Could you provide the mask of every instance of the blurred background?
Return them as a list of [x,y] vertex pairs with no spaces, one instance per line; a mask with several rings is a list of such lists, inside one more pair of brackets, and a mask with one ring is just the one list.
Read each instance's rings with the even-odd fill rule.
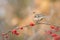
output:
[[[51,23],[53,25],[54,24],[59,26],[60,25],[60,0],[0,0],[0,40],[45,40],[47,38],[44,31],[47,29],[48,30],[49,29],[49,25],[41,24],[41,25],[35,25],[35,27],[34,28],[32,28],[30,26],[24,27],[24,29],[22,31],[21,30],[17,30],[19,32],[20,35],[19,36],[15,35],[10,32],[8,33],[8,31],[14,29],[15,27],[21,27],[22,26],[28,25],[30,22],[36,22],[34,21],[34,17],[36,14],[42,14],[42,15],[45,15],[47,17],[43,20],[41,22],[47,22],[47,23]],[[8,39],[3,37],[2,37],[2,33],[7,33],[9,36]],[[58,35],[60,32],[57,33]],[[33,12],[35,12],[34,14]],[[39,30],[41,30],[40,32]],[[46,20],[46,19],[48,19]],[[36,31],[36,32],[35,32]],[[44,35],[45,35],[45,36]],[[50,37],[51,38],[51,37]],[[52,40],[52,39],[51,40]]]

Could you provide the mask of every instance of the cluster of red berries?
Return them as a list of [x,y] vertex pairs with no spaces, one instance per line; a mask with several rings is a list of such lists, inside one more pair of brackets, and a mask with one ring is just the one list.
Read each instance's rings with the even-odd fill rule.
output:
[[[54,40],[60,40],[60,35],[58,35],[52,32],[53,31],[50,31],[46,32],[54,38]],[[51,26],[50,27],[50,28],[56,31],[56,32],[60,30],[60,28],[59,27]],[[49,38],[48,40],[50,40]]]
[[50,28],[56,31],[56,32],[60,30],[60,27],[50,26]]
[[[51,31],[46,32],[54,38],[54,40],[60,40],[60,36],[56,34]],[[17,35],[21,34],[15,29],[14,28],[11,32],[13,33],[11,34]],[[59,27],[51,26],[50,27],[50,28],[56,31],[56,32],[60,30],[60,28]],[[32,22],[28,25],[32,27],[36,25]],[[4,37],[8,38],[8,35],[3,33],[2,32],[2,36],[6,36]],[[19,27],[17,28],[23,30],[23,27]],[[49,37],[48,40],[50,40]]]
[[[19,35],[19,33],[16,29],[12,29],[14,30],[11,30],[12,34]],[[2,36],[6,36],[6,39],[8,37],[7,34],[2,33]],[[29,25],[30,26],[34,26],[35,24],[31,22]],[[23,27],[18,27],[18,29],[23,30]]]
[[4,38],[8,38],[8,34],[2,33],[2,37]]
[[[17,30],[13,29],[15,30],[12,30],[12,34],[19,35],[19,31],[18,33]],[[30,26],[34,26],[34,23],[30,23]],[[21,28],[17,28],[23,30],[23,27],[19,27]]]

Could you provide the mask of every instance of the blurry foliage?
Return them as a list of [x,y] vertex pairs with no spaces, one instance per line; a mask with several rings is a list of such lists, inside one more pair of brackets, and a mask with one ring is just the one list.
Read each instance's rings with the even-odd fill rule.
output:
[[[24,11],[29,5],[30,4],[31,0],[8,0],[9,4],[12,5],[14,8],[15,9],[15,12],[14,13],[18,18],[22,18],[28,14]],[[23,13],[21,11],[23,11]],[[25,13],[25,14],[24,14]]]

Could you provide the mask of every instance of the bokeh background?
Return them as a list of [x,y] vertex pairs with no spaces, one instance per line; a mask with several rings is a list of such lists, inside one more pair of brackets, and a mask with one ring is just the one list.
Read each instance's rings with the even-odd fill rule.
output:
[[[50,36],[47,36],[46,38],[46,35],[44,31],[47,30],[51,29],[49,27],[49,25],[43,24],[39,25],[35,25],[35,27],[33,28],[29,27],[31,26],[25,27],[24,28],[21,32],[21,30],[16,30],[21,34],[19,36],[15,35],[10,32],[8,33],[9,37],[8,39],[4,38],[4,39],[3,38],[1,34],[3,33],[7,33],[10,29],[11,31],[13,27],[14,29],[15,26],[19,26],[18,27],[27,25],[31,22],[35,22],[33,21],[34,19],[34,15],[39,14],[41,14],[47,16],[44,20],[40,21],[43,22],[51,23],[53,25],[54,24],[59,26],[60,24],[60,0],[0,0],[0,40],[40,40],[44,40],[48,37]],[[59,31],[58,34],[60,33]],[[52,38],[51,40],[53,40]],[[33,13],[34,12],[36,13]],[[46,19],[47,19],[47,20],[46,21]],[[20,25],[17,25],[18,24]],[[39,31],[40,30],[42,31]],[[35,31],[36,31],[36,32],[35,33]],[[51,38],[52,37],[50,37],[50,38]]]

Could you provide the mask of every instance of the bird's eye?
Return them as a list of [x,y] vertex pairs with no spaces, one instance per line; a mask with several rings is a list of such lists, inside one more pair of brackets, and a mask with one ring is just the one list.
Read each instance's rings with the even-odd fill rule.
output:
[[35,18],[39,18],[40,16],[41,15],[37,14],[36,13]]

